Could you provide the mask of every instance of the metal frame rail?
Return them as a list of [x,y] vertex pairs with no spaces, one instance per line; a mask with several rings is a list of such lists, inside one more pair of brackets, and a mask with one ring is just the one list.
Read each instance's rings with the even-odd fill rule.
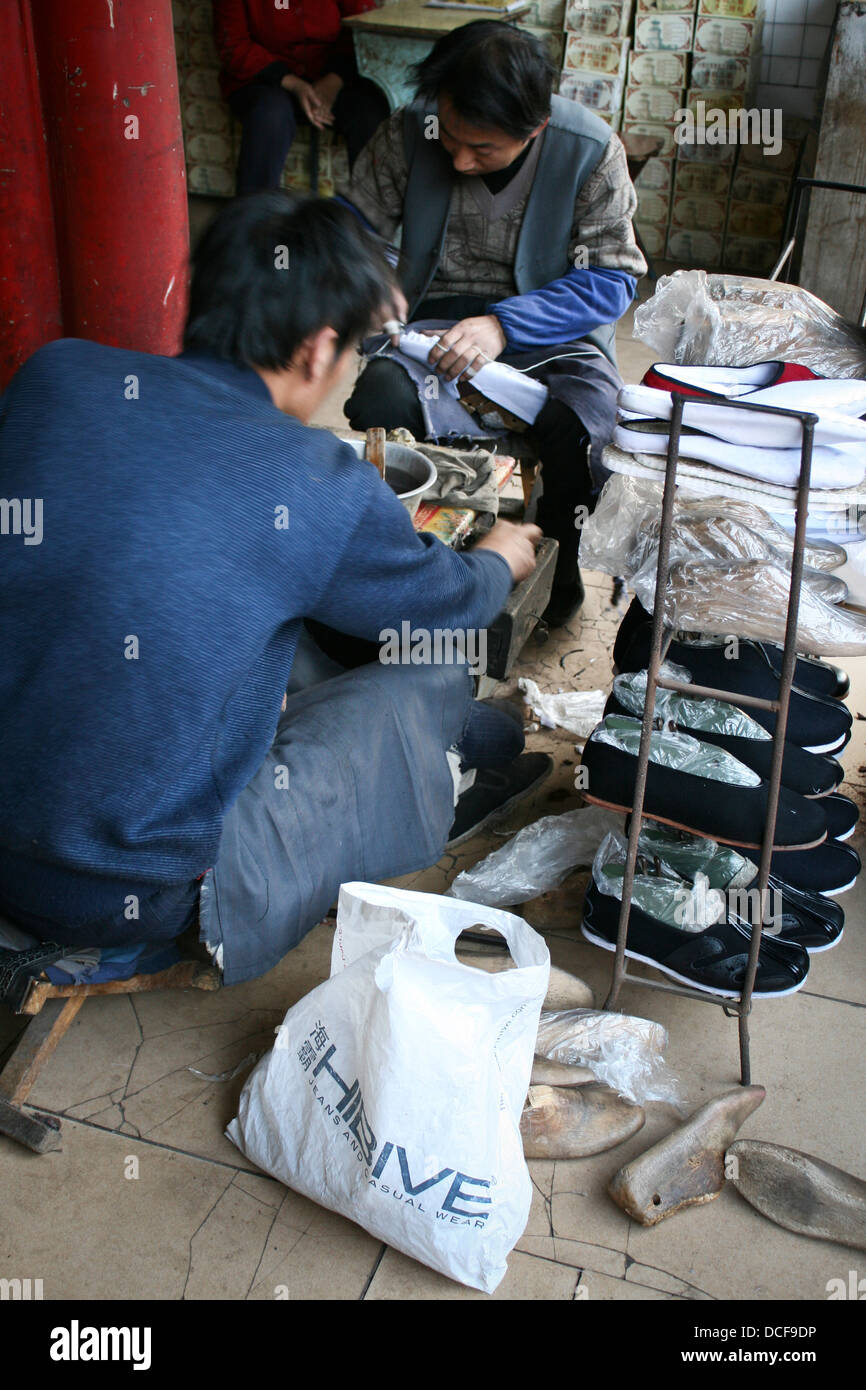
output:
[[[659,670],[674,631],[664,624],[664,597],[668,584],[678,458],[685,396],[674,394],[665,474],[654,609],[646,692],[616,946],[610,990],[603,1008],[616,1009],[622,983],[631,983],[721,1006],[728,1016],[738,1016],[741,1084],[750,1084],[751,1072],[748,1022],[760,946],[778,804],[790,696],[797,654],[796,641],[814,434],[819,417],[812,413],[755,404],[736,399],[688,400],[691,405],[709,404],[797,418],[802,426],[801,461],[796,504],[796,518],[783,658],[777,700],[768,700],[660,678]],[[741,705],[776,711],[766,819],[758,873],[759,907],[752,929],[746,974],[740,997],[733,1000],[721,998],[700,989],[664,983],[629,974],[625,970],[625,948],[645,794],[656,691],[659,687],[697,696],[713,696]]]

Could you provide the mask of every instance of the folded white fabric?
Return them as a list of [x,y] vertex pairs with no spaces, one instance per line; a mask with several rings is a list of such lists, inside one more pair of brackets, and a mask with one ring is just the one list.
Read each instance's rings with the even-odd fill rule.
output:
[[[531,425],[548,400],[548,390],[542,383],[505,364],[493,361],[472,376],[472,384],[485,398],[509,411]],[[426,363],[430,352],[438,339],[410,330],[401,334],[398,352],[418,362]],[[458,383],[439,378],[441,389],[447,390],[455,399],[459,399]]]
[[[687,434],[680,438],[680,456],[713,464],[728,471],[793,488],[799,479],[801,455],[799,448],[747,447],[705,434]],[[814,489],[857,488],[866,476],[866,440],[862,445],[850,443],[813,447],[810,486]],[[629,453],[667,454],[669,435],[665,432],[652,433],[634,428],[633,422],[621,421],[614,429],[613,444]]]
[[[740,398],[752,404],[811,411],[820,417],[814,436],[815,443],[829,445],[860,443],[866,459],[866,421],[857,418],[866,411],[866,382],[855,380],[822,380],[790,382],[742,394]],[[799,449],[802,435],[800,422],[794,418],[753,411],[740,411],[708,402],[687,401],[683,413],[683,423],[727,442],[748,446]],[[621,390],[617,402],[623,411],[646,418],[669,419],[672,411],[672,397],[670,392],[643,385],[629,385]]]

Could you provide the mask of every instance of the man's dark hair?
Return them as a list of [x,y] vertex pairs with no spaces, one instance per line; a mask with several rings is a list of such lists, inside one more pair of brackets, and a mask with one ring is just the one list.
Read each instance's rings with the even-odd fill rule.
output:
[[184,341],[185,350],[205,351],[234,362],[276,370],[287,367],[297,348],[309,335],[328,325],[337,333],[337,353],[367,335],[383,307],[393,303],[394,279],[380,245],[346,207],[327,199],[299,198],[279,190],[237,198],[218,214],[203,235],[192,256],[193,271]]
[[470,124],[504,131],[514,139],[525,140],[550,115],[552,87],[556,69],[543,44],[532,35],[500,21],[478,20],[452,30],[437,41],[426,58],[411,69],[416,82],[416,96],[431,102],[444,92],[458,114]]

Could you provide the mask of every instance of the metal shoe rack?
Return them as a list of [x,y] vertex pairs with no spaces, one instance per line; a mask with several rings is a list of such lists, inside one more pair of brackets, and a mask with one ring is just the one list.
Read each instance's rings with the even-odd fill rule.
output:
[[[777,700],[769,700],[659,677],[659,671],[674,631],[664,623],[664,596],[668,587],[670,546],[677,482],[676,478],[685,396],[674,393],[664,485],[653,619],[647,683],[615,955],[610,990],[603,1008],[616,1010],[622,983],[630,983],[683,996],[722,1007],[727,1016],[738,1017],[742,1085],[751,1083],[749,1019],[760,946],[778,804],[789,703],[797,654],[797,625],[803,566],[814,431],[819,419],[815,414],[725,399],[708,402],[689,399],[689,405],[713,405],[797,418],[802,426],[801,458],[796,507],[796,520],[783,659]],[[656,693],[658,687],[689,695],[718,698],[743,707],[754,707],[776,712],[766,818],[758,873],[759,907],[752,929],[745,980],[739,998],[732,1000],[719,998],[703,990],[664,983],[629,974],[625,968],[625,947],[644,803]]]

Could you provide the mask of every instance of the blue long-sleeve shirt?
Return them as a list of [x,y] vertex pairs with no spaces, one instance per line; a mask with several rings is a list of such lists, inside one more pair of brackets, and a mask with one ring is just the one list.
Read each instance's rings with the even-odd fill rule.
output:
[[62,339],[43,347],[21,368],[0,401],[0,496],[41,507],[41,537],[29,543],[11,508],[0,544],[0,896],[35,911],[40,866],[57,882],[64,872],[126,882],[130,891],[194,879],[214,862],[225,812],[264,759],[276,725],[303,618],[311,617],[355,636],[376,640],[384,628],[485,628],[501,609],[511,588],[510,569],[493,551],[456,554],[433,537],[417,534],[405,509],[371,466],[327,431],[309,428],[278,411],[258,373],[204,356],[161,357]]
[[565,275],[529,293],[513,296],[488,305],[488,311],[499,319],[506,336],[506,352],[528,351],[538,346],[566,343],[582,337],[601,325],[616,322],[632,302],[636,285],[636,278],[621,270],[595,266],[570,269]]

